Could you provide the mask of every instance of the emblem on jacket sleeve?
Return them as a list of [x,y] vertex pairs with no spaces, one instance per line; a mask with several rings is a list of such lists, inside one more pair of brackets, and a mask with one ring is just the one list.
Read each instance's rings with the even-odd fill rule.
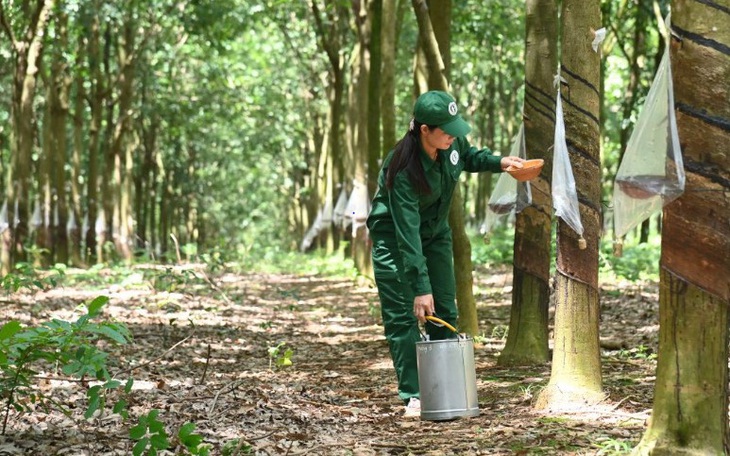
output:
[[450,163],[451,161],[452,165],[456,165],[458,163],[459,159],[459,155],[458,151],[454,150],[453,149],[450,155]]

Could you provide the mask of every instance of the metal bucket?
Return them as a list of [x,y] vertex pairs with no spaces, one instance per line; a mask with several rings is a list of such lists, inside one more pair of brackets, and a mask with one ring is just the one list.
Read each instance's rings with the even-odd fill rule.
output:
[[418,374],[420,389],[421,413],[421,419],[435,421],[449,420],[457,418],[479,416],[473,346],[473,339],[460,335],[458,339],[452,339],[432,341],[427,340],[416,343]]

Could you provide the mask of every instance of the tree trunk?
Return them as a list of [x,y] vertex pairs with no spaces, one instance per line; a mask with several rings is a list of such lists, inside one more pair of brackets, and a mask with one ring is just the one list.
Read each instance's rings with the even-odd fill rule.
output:
[[[476,311],[476,304],[473,292],[473,266],[471,258],[471,248],[465,227],[463,200],[459,185],[456,185],[452,199],[449,215],[449,224],[452,230],[455,278],[456,282],[456,296],[459,319],[459,330],[471,335],[478,335],[478,321]],[[443,55],[448,57],[450,53],[442,54],[441,46],[449,46],[448,34],[450,30],[442,25],[450,23],[451,1],[435,2],[433,11],[429,11],[425,0],[412,0],[413,7],[417,18],[419,30],[419,42],[422,46],[427,63],[429,85],[429,90],[436,90],[449,91],[448,79],[449,69],[446,65],[451,63],[444,60]],[[437,36],[432,25],[432,17],[439,17],[441,25],[439,29],[441,35]]]
[[[486,120],[479,128],[485,129],[481,134],[481,138],[485,138],[486,146],[495,151],[496,124],[495,103],[493,95],[496,89],[496,75],[493,73],[487,76],[487,84],[488,88],[485,93],[485,97],[481,104]],[[480,173],[478,176],[478,194],[476,203],[476,217],[477,223],[482,224],[486,217],[489,199],[492,187],[492,173]]]
[[[314,20],[315,30],[322,49],[325,53],[329,64],[327,93],[329,102],[328,125],[315,130],[311,149],[319,158],[317,165],[322,177],[318,185],[322,185],[316,195],[318,199],[309,212],[306,202],[300,202],[300,207],[295,211],[303,216],[294,217],[302,221],[304,231],[312,218],[310,212],[315,212],[326,204],[334,204],[336,179],[341,170],[348,167],[342,163],[348,159],[342,152],[342,123],[344,115],[343,102],[345,91],[345,66],[346,58],[343,49],[347,34],[346,25],[348,20],[347,5],[343,3],[336,4],[330,0],[325,1],[325,14],[321,11],[317,0],[311,0],[309,4]],[[329,223],[324,233],[327,251],[332,253],[338,241]],[[317,131],[326,133],[326,141],[321,141],[317,136]],[[348,143],[348,152],[353,152],[352,145]],[[318,79],[315,74],[313,80]],[[362,19],[360,15],[356,20]]]
[[[350,101],[353,105],[350,129],[353,134],[352,139],[353,165],[355,185],[368,187],[368,121],[367,117],[368,113],[370,62],[369,42],[370,38],[370,26],[367,11],[367,2],[361,2],[358,9],[353,10],[357,27],[358,42],[355,47],[357,55],[356,62],[352,67],[353,77]],[[364,219],[356,217],[352,220],[354,227],[351,248],[352,255],[356,268],[365,274],[371,269],[370,246]],[[359,3],[355,2],[356,8]],[[358,216],[363,217],[368,214]],[[368,195],[368,199],[372,196]]]
[[662,219],[662,241],[659,349],[652,418],[647,430],[635,451],[637,455],[730,454],[730,437],[728,433],[728,360],[730,288],[728,281],[730,274],[730,201],[726,196],[730,188],[730,157],[726,152],[730,137],[730,89],[727,83],[730,78],[730,53],[724,43],[730,43],[730,30],[727,26],[727,16],[717,6],[684,0],[675,0],[672,4],[672,42],[671,56],[675,99],[674,106],[687,176],[685,194],[665,207]]
[[[30,11],[28,27],[18,36],[14,36],[10,28],[4,28],[12,45],[14,63],[11,114],[12,139],[11,148],[11,162],[8,174],[6,198],[8,211],[8,227],[2,234],[2,250],[0,254],[0,273],[4,275],[13,269],[16,261],[24,259],[25,254],[23,245],[28,235],[29,211],[29,197],[34,137],[33,123],[34,119],[33,99],[36,91],[37,77],[43,43],[43,38],[51,9],[53,5],[53,0],[42,0],[36,4],[34,9]],[[8,20],[3,11],[2,22],[6,24]]]
[[513,286],[510,324],[505,347],[498,359],[498,364],[505,366],[549,362],[548,331],[549,287],[551,252],[551,231],[550,158],[545,155],[553,144],[554,124],[554,105],[552,84],[554,70],[557,66],[557,8],[555,0],[526,0],[526,67],[524,117],[526,150],[529,158],[545,158],[549,162],[538,179],[531,181],[533,204],[517,214],[516,220],[513,263]]
[[73,119],[73,147],[71,159],[71,178],[70,187],[71,193],[70,204],[68,212],[69,218],[67,233],[70,241],[69,252],[71,265],[83,266],[82,253],[82,238],[83,234],[81,229],[82,223],[82,191],[80,185],[82,172],[81,163],[82,150],[84,146],[84,118],[86,91],[84,87],[85,82],[82,71],[84,67],[85,50],[84,37],[80,33],[76,53],[76,64],[74,80],[75,90]]
[[381,111],[380,107],[381,91],[381,79],[382,58],[381,39],[383,16],[383,0],[370,0],[368,12],[370,27],[369,52],[370,56],[367,112],[368,142],[368,195],[374,195],[377,189],[377,183],[379,171],[379,160],[383,156],[381,138]]
[[87,264],[93,264],[99,259],[97,252],[97,237],[96,228],[101,202],[99,198],[100,172],[100,157],[102,153],[100,146],[103,117],[103,108],[106,100],[105,87],[101,64],[102,54],[100,45],[101,38],[100,22],[97,11],[92,17],[90,27],[88,31],[88,55],[90,79],[90,112],[91,116],[89,131],[88,160],[88,167],[86,183],[86,214],[81,225],[86,227],[86,232],[81,233],[85,240],[85,248],[84,257]]
[[[659,350],[652,416],[648,428],[633,454],[642,455],[713,455],[728,454],[727,410],[728,406],[727,386],[728,382],[728,301],[712,295],[676,276],[666,269],[662,269],[660,293],[660,321]],[[685,249],[687,244],[678,244]]]
[[43,119],[40,130],[41,136],[41,150],[37,162],[36,182],[37,192],[32,202],[32,212],[29,222],[29,235],[28,244],[33,246],[30,252],[34,266],[41,268],[46,268],[51,264],[52,256],[51,229],[49,225],[50,221],[48,215],[51,207],[52,163],[53,136],[51,119],[53,103],[58,101],[52,99],[52,84],[44,73],[44,69],[39,69],[46,88],[46,96],[47,102],[43,111]]
[[[115,212],[118,206],[116,202],[120,176],[120,163],[113,147],[113,140],[116,123],[114,119],[115,115],[115,102],[111,99],[105,99],[105,114],[104,128],[101,140],[103,166],[100,176],[100,191],[101,195],[100,206],[101,211],[95,222],[97,263],[112,259],[104,257],[105,252],[104,248],[107,242],[112,242],[117,234],[116,226],[114,222],[119,217]],[[103,76],[106,80],[105,85],[109,93],[114,91],[115,76],[111,66],[111,55],[112,49],[116,42],[111,23],[107,23],[104,32],[104,45],[102,53]]]
[[[146,118],[139,119],[137,128],[140,132],[143,157],[139,170],[134,179],[135,215],[136,222],[135,239],[134,245],[138,249],[142,249],[149,253],[153,240],[150,234],[150,229],[155,222],[150,218],[156,197],[156,187],[153,179],[156,160],[157,137],[160,123],[159,113],[153,110]],[[151,80],[148,72],[149,62],[145,62],[141,67],[146,69],[141,82],[141,98],[143,106],[150,103],[149,95],[150,89],[149,84]]]
[[590,47],[594,37],[591,31],[601,24],[599,1],[565,0],[562,5],[562,57],[561,76],[567,81],[568,89],[563,91],[566,135],[580,206],[580,215],[584,229],[585,246],[580,242],[575,232],[561,219],[558,224],[556,285],[555,296],[555,329],[551,379],[539,396],[536,407],[553,410],[593,404],[603,399],[600,358],[599,333],[598,253],[601,228],[601,205],[599,107],[600,62],[599,55]]
[[69,259],[69,251],[67,227],[68,213],[67,193],[66,189],[68,184],[65,169],[67,161],[67,135],[66,131],[69,109],[69,88],[72,80],[68,75],[63,53],[68,49],[68,40],[67,31],[68,17],[66,13],[59,11],[57,19],[57,29],[56,50],[49,80],[50,84],[49,93],[51,132],[52,136],[50,154],[51,173],[49,177],[51,181],[51,198],[49,208],[50,229],[52,233],[52,257],[54,262],[67,264]]
[[113,199],[116,204],[114,210],[116,226],[113,231],[119,235],[113,238],[117,251],[124,260],[132,260],[132,250],[131,250],[133,231],[131,224],[131,197],[133,161],[132,154],[133,148],[131,135],[133,90],[134,85],[136,61],[135,54],[137,28],[136,21],[129,15],[126,20],[122,30],[122,41],[119,50],[119,104],[118,117],[114,129],[110,152],[114,165],[114,181],[116,185]]
[[382,19],[382,39],[381,106],[380,104],[382,127],[382,145],[377,168],[379,168],[380,161],[385,155],[396,143],[396,120],[395,97],[395,71],[398,37],[396,26],[397,0],[383,0]]

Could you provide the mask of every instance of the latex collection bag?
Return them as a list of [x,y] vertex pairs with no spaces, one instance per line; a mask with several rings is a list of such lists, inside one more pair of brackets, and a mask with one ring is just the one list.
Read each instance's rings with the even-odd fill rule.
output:
[[621,161],[614,183],[613,203],[614,213],[614,234],[617,240],[682,194],[685,186],[685,177],[674,109],[673,87],[668,47],[664,54]]
[[336,226],[344,229],[350,223],[350,219],[345,216],[347,206],[348,198],[347,192],[344,186],[342,186],[335,206],[333,212],[333,221]]
[[[486,215],[480,230],[482,234],[489,233],[494,227],[498,223],[521,211],[532,204],[532,200],[531,189],[529,181],[519,182],[506,172],[501,174],[488,202]],[[526,152],[524,130],[524,125],[521,125],[511,147],[510,156],[514,156],[526,158]]]
[[552,189],[553,205],[556,215],[561,218],[580,236],[579,245],[581,249],[586,248],[586,243],[583,237],[584,229],[581,221],[576,186],[568,151],[566,140],[566,136],[560,89],[558,88],[556,103],[555,132],[553,150]]
[[353,180],[353,189],[347,202],[344,217],[351,219],[352,225],[352,234],[353,238],[357,236],[357,231],[366,224],[366,220],[370,210],[370,201],[366,184],[358,181],[359,180]]

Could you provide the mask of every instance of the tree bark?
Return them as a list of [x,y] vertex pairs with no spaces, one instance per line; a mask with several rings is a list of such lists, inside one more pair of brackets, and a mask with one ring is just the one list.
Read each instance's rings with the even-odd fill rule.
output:
[[526,0],[526,67],[524,112],[525,140],[528,158],[544,158],[548,162],[538,179],[531,181],[533,204],[516,215],[513,263],[513,286],[510,324],[505,347],[498,359],[498,365],[517,365],[549,362],[548,331],[549,287],[551,252],[551,212],[552,202],[550,193],[551,159],[546,155],[553,143],[554,125],[554,104],[552,82],[558,59],[557,52],[558,25],[557,20],[557,6],[555,0]]
[[600,358],[599,333],[598,253],[601,228],[601,205],[599,107],[600,65],[599,54],[593,51],[591,44],[594,37],[592,31],[600,27],[601,13],[598,1],[565,0],[562,5],[562,56],[561,75],[567,82],[567,90],[562,91],[566,136],[580,207],[580,215],[584,229],[585,247],[576,234],[562,219],[558,222],[556,286],[555,293],[555,330],[551,377],[548,384],[538,397],[536,408],[555,410],[596,403],[603,399]]
[[[358,41],[355,47],[357,54],[357,65],[353,65],[353,77],[350,101],[353,106],[351,121],[350,129],[353,134],[352,139],[353,163],[355,186],[364,186],[366,190],[368,186],[368,129],[368,113],[370,66],[370,54],[369,49],[370,33],[370,21],[367,14],[367,2],[354,2],[356,7],[353,12],[357,29],[357,35]],[[356,268],[364,274],[370,275],[371,266],[370,245],[364,218],[358,220],[356,216],[352,221],[353,225],[351,251]],[[368,200],[372,195],[368,194]],[[352,190],[359,192],[363,190]]]
[[727,420],[728,398],[727,392],[728,378],[728,328],[730,323],[728,312],[728,301],[712,295],[676,276],[666,269],[662,269],[660,292],[660,322],[659,349],[652,416],[641,442],[634,451],[634,455],[711,455],[728,454],[728,437]]
[[395,75],[395,71],[398,37],[396,26],[397,0],[383,0],[382,17],[382,43],[381,102],[380,106],[382,127],[382,144],[379,159],[382,159],[385,155],[396,143]]
[[63,54],[68,46],[68,15],[64,12],[58,12],[56,33],[58,38],[55,43],[56,47],[50,78],[49,97],[52,140],[50,149],[51,179],[51,196],[49,207],[50,230],[52,234],[52,258],[54,262],[67,264],[69,259],[69,249],[67,227],[68,214],[66,166],[67,160],[67,136],[66,129],[69,115],[69,90],[71,79],[68,74]]
[[110,152],[114,165],[114,191],[110,193],[115,204],[114,211],[114,220],[116,225],[111,231],[119,234],[113,238],[117,251],[123,259],[128,261],[132,259],[132,244],[133,230],[131,224],[132,213],[131,202],[133,159],[132,155],[133,149],[131,134],[133,108],[132,104],[136,67],[136,60],[135,56],[136,46],[137,23],[130,14],[127,18],[122,28],[122,38],[118,56],[119,72],[119,106],[118,115],[114,128]]
[[[328,125],[318,130],[326,132],[326,143],[321,143],[321,148],[317,148],[320,143],[317,137],[314,142],[314,150],[319,152],[318,168],[322,170],[321,187],[318,191],[317,196],[319,201],[312,205],[314,213],[327,202],[334,205],[336,179],[342,169],[347,167],[342,164],[347,159],[342,152],[342,125],[345,115],[343,105],[345,93],[346,58],[342,48],[346,40],[347,31],[345,25],[348,19],[347,9],[345,3],[336,5],[329,0],[325,2],[325,15],[320,9],[318,0],[311,0],[309,4],[314,20],[315,30],[321,48],[325,53],[329,64],[328,71],[328,78],[329,86],[327,90],[329,104]],[[330,224],[324,235],[327,251],[334,251],[336,240]]]
[[106,101],[105,86],[102,70],[101,32],[98,10],[91,19],[90,27],[87,31],[88,37],[88,56],[90,80],[90,117],[88,148],[88,165],[86,184],[86,214],[81,225],[86,227],[86,232],[81,232],[85,240],[85,251],[83,256],[87,264],[93,264],[99,259],[97,252],[97,233],[96,227],[101,205],[99,198],[100,173],[101,139],[103,108]]
[[368,14],[370,26],[369,52],[370,56],[368,87],[367,119],[368,133],[368,195],[374,195],[377,189],[377,182],[379,171],[379,161],[382,156],[381,128],[381,111],[380,106],[381,94],[382,44],[383,0],[369,0]]
[[75,91],[73,120],[73,147],[71,159],[71,180],[70,185],[71,195],[69,211],[70,222],[68,224],[68,234],[70,241],[70,263],[77,266],[83,266],[82,237],[82,192],[80,183],[82,172],[81,158],[84,145],[84,120],[86,91],[84,87],[85,82],[82,71],[86,54],[83,34],[79,34],[78,44],[76,52],[76,66],[74,79]]
[[36,91],[38,70],[43,46],[43,38],[53,4],[53,0],[42,0],[30,11],[28,25],[21,35],[16,37],[9,27],[4,8],[0,5],[0,14],[2,18],[3,30],[13,46],[13,59],[14,63],[11,114],[12,139],[11,148],[11,162],[7,177],[6,197],[8,212],[8,227],[2,234],[2,250],[0,254],[0,274],[6,274],[14,268],[15,263],[25,257],[23,245],[28,235],[29,211],[29,199],[34,133],[33,127],[34,115],[33,99]]
[[[452,199],[449,215],[449,224],[452,229],[454,265],[456,285],[456,296],[459,319],[458,323],[460,331],[473,335],[478,334],[478,322],[475,299],[473,293],[473,266],[471,258],[471,246],[466,231],[463,202],[460,185],[456,185]],[[413,7],[417,18],[419,30],[419,42],[422,46],[428,69],[429,90],[436,90],[449,91],[448,77],[450,61],[444,60],[443,56],[449,57],[450,53],[442,50],[449,46],[449,28],[444,25],[450,24],[451,1],[433,3],[436,9],[430,12],[425,0],[412,0]],[[436,35],[432,22],[433,17],[439,17],[439,35]]]
[[730,42],[730,30],[727,26],[728,13],[715,4],[677,0],[672,3],[672,32],[671,57],[675,95],[674,106],[686,173],[685,193],[664,208],[662,219],[662,240],[659,347],[652,419],[634,455],[730,454],[730,437],[728,430],[728,359],[730,291],[730,201],[726,196],[730,190],[730,157],[727,153],[727,145],[730,141],[730,55],[726,44]]

